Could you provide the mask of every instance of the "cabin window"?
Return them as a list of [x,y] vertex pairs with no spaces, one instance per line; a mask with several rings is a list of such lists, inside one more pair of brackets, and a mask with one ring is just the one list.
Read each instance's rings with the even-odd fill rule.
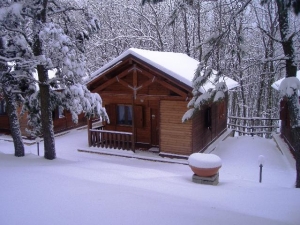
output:
[[65,117],[64,113],[64,109],[62,107],[58,107],[53,111],[52,112],[52,116],[53,120],[56,119],[64,118]]
[[1,100],[0,101],[0,115],[5,115],[6,113],[6,104],[4,100],[5,99]]
[[132,106],[126,105],[118,105],[117,108],[117,113],[118,115],[117,120],[117,124],[122,125],[127,125],[131,126],[132,124]]
[[64,109],[62,107],[58,107],[58,117],[60,118],[64,118],[65,117],[64,113]]
[[206,128],[211,129],[212,124],[211,115],[211,107],[207,107],[209,108],[205,109],[205,116],[204,120],[205,119],[204,123]]
[[120,105],[112,104],[107,104],[109,105],[105,105],[106,110],[110,120],[110,125],[123,125],[132,126],[133,124],[133,113],[134,115],[134,126],[137,128],[143,128],[144,124],[144,118],[143,120],[144,115],[143,110],[143,106],[139,105],[135,105],[133,108],[131,105],[119,104]]

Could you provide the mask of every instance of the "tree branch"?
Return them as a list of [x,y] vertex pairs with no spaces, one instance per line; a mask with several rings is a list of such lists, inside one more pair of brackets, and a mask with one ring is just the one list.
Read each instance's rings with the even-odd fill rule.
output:
[[271,39],[276,42],[281,44],[284,42],[282,41],[278,39],[277,39],[271,35],[264,29],[262,27],[258,26],[259,29]]

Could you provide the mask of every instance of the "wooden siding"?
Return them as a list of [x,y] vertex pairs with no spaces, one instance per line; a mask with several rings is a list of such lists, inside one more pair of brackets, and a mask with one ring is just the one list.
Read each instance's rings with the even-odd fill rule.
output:
[[8,131],[10,130],[9,119],[7,115],[0,115],[0,130],[3,131]]
[[182,123],[182,117],[187,109],[187,101],[170,101],[162,100],[160,104],[160,151],[163,153],[168,153],[182,155],[188,155],[192,153],[192,125],[191,121],[185,122],[187,123]]
[[[282,99],[280,103],[280,112],[281,126],[281,130],[280,128],[281,135],[285,140],[289,146],[292,151],[291,151],[294,155],[296,150],[299,140],[294,140],[292,133],[292,127],[291,129],[289,110],[287,100],[288,99]],[[300,96],[299,98],[299,103],[300,101]]]
[[[227,98],[225,98],[225,100],[213,104],[209,107],[209,106],[203,107],[203,109],[196,113],[192,120],[193,120],[192,137],[192,146],[193,152],[198,152],[206,148],[210,142],[211,142],[216,138],[226,129],[227,123],[227,110],[226,106]],[[211,124],[210,129],[207,125],[205,120],[206,114],[206,109],[207,111],[210,107],[211,119]]]
[[[78,117],[78,122],[77,124],[73,123],[71,113],[69,112],[65,112],[65,116],[61,118],[57,118],[53,120],[54,129],[54,133],[58,133],[64,131],[78,127],[87,125],[87,121],[83,114],[80,114]],[[24,136],[29,136],[29,135],[26,131],[26,130],[28,127],[27,123],[28,123],[27,117],[27,113],[21,116],[20,114],[21,110],[21,107],[19,107],[18,110],[19,119],[21,134]],[[9,122],[9,120],[7,116],[6,125],[8,127],[8,131],[10,131]],[[3,126],[1,120],[1,115],[0,117],[0,124],[1,124],[0,128],[2,131]]]
[[56,133],[64,131],[78,127],[87,125],[87,120],[84,115],[85,114],[80,114],[78,117],[78,123],[74,123],[72,120],[72,116],[70,112],[65,112],[65,116],[61,118],[54,118],[53,121],[54,129],[54,133]]

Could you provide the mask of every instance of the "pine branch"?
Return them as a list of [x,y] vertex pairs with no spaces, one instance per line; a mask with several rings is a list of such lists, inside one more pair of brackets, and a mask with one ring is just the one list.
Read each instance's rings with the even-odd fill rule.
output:
[[31,45],[32,47],[32,42],[28,39],[27,35],[22,31],[18,29],[15,29],[7,27],[5,24],[1,23],[0,27],[1,26],[5,27],[3,28],[9,31],[18,33],[22,35],[30,47]]

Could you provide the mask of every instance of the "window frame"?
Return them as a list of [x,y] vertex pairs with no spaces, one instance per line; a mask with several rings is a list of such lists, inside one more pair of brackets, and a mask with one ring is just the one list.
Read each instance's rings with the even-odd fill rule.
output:
[[[116,111],[117,113],[117,117],[116,124],[120,126],[133,126],[133,109],[132,105],[120,104],[118,104],[117,107]],[[122,113],[124,114],[121,119],[121,117],[120,118],[121,112],[121,108],[124,112]],[[122,120],[123,116],[124,118],[124,120]],[[120,122],[123,121],[125,122]]]
[[0,102],[0,115],[7,115],[6,103],[4,99],[1,99]]

